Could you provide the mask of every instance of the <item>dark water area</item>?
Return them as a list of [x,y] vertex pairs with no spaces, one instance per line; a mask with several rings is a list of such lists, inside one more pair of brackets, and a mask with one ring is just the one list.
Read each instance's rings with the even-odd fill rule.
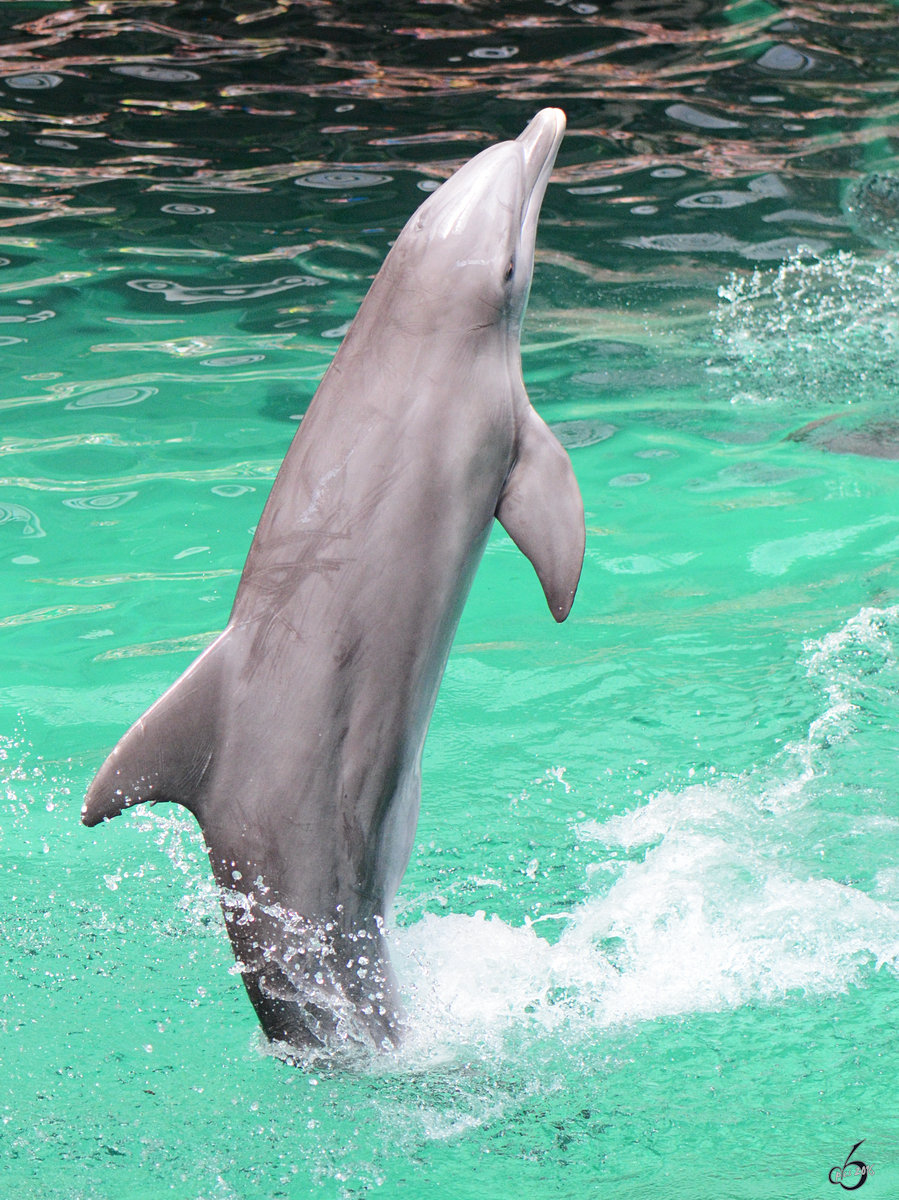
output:
[[[3,1194],[63,1200],[574,1196],[807,1200],[839,1194],[831,1174],[860,1140],[867,1200],[899,1188],[899,766],[899,4],[893,3],[430,2],[53,3],[2,3],[0,57],[0,906],[4,951],[0,1039]],[[162,805],[87,832],[78,821],[85,787],[119,736],[223,628],[260,510],[299,421],[392,242],[421,201],[481,148],[515,135],[544,106],[564,108],[569,125],[544,202],[522,351],[528,394],[570,453],[588,512],[586,565],[572,617],[556,627],[529,564],[497,526],[463,616],[424,753],[422,822],[389,933],[411,1025],[404,1049],[379,1059],[289,1067],[264,1044],[235,967],[196,822]]]

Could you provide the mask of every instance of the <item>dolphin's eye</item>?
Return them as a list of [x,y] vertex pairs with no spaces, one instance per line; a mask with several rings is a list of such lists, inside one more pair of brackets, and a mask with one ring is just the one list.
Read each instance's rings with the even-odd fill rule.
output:
[[509,263],[505,273],[505,280],[508,281],[512,279],[514,272],[515,264],[514,257]]

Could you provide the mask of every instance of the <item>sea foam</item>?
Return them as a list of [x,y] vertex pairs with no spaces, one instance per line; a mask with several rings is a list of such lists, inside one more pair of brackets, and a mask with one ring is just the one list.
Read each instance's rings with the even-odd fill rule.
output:
[[[862,983],[871,970],[897,970],[899,959],[899,893],[890,883],[889,865],[899,844],[899,820],[862,811],[841,814],[841,831],[874,854],[869,889],[829,875],[834,828],[828,772],[834,752],[864,753],[859,737],[867,722],[895,705],[897,689],[895,640],[899,635],[899,608],[865,608],[838,630],[805,644],[802,662],[811,686],[821,694],[820,714],[769,763],[741,776],[713,778],[677,791],[661,791],[636,808],[606,820],[586,819],[573,828],[577,841],[597,843],[608,855],[588,867],[591,896],[569,911],[516,925],[484,912],[427,916],[392,933],[394,956],[407,999],[412,1027],[407,1053],[448,1051],[464,1043],[498,1042],[515,1027],[579,1040],[611,1026],[761,1002],[771,1004],[791,994],[833,994]],[[542,934],[555,925],[553,941]]]

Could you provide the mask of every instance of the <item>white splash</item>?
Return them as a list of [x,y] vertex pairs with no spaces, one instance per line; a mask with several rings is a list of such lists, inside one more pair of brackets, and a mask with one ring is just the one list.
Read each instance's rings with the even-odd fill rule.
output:
[[711,371],[730,392],[739,387],[731,402],[749,404],[788,403],[801,408],[812,404],[852,403],[889,396],[899,379],[899,258],[895,253],[867,259],[842,250],[834,254],[795,254],[774,271],[755,270],[751,275],[734,274],[720,290],[714,332],[726,363],[708,363]]
[[[566,924],[555,945],[540,935],[540,921],[516,927],[495,916],[431,915],[391,934],[394,956],[409,1008],[413,1030],[404,1053],[438,1058],[465,1044],[497,1045],[516,1028],[582,1040],[609,1026],[760,1002],[773,1002],[790,994],[834,994],[860,983],[871,970],[899,970],[899,894],[889,870],[874,873],[871,893],[828,876],[825,862],[816,870],[819,825],[816,798],[827,775],[827,753],[861,729],[872,700],[894,705],[899,688],[894,641],[899,635],[899,607],[863,609],[839,630],[805,644],[803,663],[812,686],[820,690],[824,706],[804,737],[786,746],[769,765],[747,775],[698,783],[678,792],[662,791],[638,808],[604,821],[586,820],[577,826],[578,841],[600,843],[608,853],[587,871],[594,895],[570,912],[552,915]],[[899,819],[858,816],[857,834],[876,831],[899,847]]]

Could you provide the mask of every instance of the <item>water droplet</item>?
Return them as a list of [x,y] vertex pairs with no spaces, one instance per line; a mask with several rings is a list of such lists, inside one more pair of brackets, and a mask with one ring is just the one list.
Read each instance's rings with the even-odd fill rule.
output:
[[843,202],[843,209],[857,233],[883,249],[899,249],[899,173],[892,171],[872,172],[852,184],[846,192]]

